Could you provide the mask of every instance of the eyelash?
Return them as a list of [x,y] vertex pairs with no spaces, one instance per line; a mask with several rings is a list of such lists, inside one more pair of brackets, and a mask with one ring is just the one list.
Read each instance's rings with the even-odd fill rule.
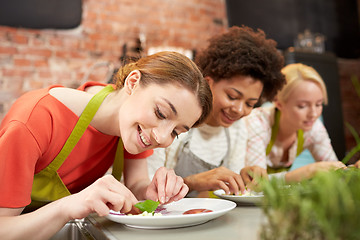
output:
[[[307,106],[299,105],[298,108],[302,109],[306,107]],[[322,102],[321,104],[316,104],[316,107],[322,107],[323,106]]]
[[228,94],[229,95],[227,95],[230,100],[234,100],[237,99],[233,97]]
[[[166,117],[160,110],[159,107],[156,107],[155,112],[156,116],[160,119],[162,120],[167,118]],[[179,134],[174,130],[173,129],[172,136],[178,138],[178,136]]]
[[[238,98],[234,98],[229,95],[227,95],[230,100],[233,101],[237,99]],[[254,105],[247,103],[245,104],[250,108],[254,108]]]
[[165,115],[160,111],[159,107],[156,107],[155,113],[158,118],[161,119],[166,119]]

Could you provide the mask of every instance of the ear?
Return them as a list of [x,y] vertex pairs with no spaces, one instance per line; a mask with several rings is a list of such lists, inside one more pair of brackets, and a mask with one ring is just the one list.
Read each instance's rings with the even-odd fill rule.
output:
[[124,87],[124,88],[129,95],[133,94],[132,93],[136,88],[139,83],[139,82],[141,78],[141,72],[138,70],[135,70],[131,71],[125,80]]
[[282,104],[278,99],[276,96],[273,101],[274,104],[276,108],[280,110],[281,111],[283,105]]
[[209,76],[207,76],[203,78],[208,82],[208,83],[210,87],[211,89],[215,81],[214,80],[214,79]]

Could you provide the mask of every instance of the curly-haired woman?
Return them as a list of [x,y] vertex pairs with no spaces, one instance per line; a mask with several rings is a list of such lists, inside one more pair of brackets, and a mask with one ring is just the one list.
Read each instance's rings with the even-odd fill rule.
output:
[[[234,26],[225,33],[212,37],[209,41],[209,45],[196,57],[196,62],[210,86],[213,96],[213,108],[204,125],[190,131],[182,136],[166,149],[155,151],[153,156],[148,158],[149,172],[153,174],[157,168],[164,165],[169,168],[174,168],[176,174],[183,177],[191,192],[188,196],[196,196],[198,192],[222,189],[227,193],[237,193],[245,191],[244,181],[248,171],[243,171],[241,176],[239,171],[244,168],[245,148],[244,142],[246,131],[240,119],[250,113],[255,105],[265,100],[271,100],[281,88],[285,82],[281,69],[283,65],[283,58],[276,48],[276,41],[267,38],[263,30],[254,30],[245,26],[240,27]],[[261,175],[266,174],[264,169],[251,166],[251,171]]]

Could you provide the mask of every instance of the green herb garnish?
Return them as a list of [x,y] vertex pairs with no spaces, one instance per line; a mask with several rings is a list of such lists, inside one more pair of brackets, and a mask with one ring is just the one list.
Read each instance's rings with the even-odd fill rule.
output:
[[134,205],[136,207],[142,212],[148,211],[146,212],[150,213],[154,212],[160,203],[158,202],[160,201],[146,200],[142,202],[140,202]]

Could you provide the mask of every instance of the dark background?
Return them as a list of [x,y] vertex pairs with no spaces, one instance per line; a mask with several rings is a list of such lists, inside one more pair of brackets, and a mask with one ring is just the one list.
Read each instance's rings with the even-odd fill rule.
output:
[[82,5],[81,0],[0,0],[0,25],[3,25],[13,27],[18,27],[40,29],[44,28],[63,29],[75,28],[81,23],[82,13]]
[[356,58],[360,57],[360,31],[357,0],[250,0],[226,0],[229,26],[237,25],[240,26],[243,24],[255,28],[260,28],[266,32],[269,37],[275,39],[278,43],[278,48],[284,50],[294,45],[294,41],[298,33],[303,33],[305,29],[309,29],[313,33],[323,33],[326,37],[326,50],[333,52],[339,57],[346,58]]

